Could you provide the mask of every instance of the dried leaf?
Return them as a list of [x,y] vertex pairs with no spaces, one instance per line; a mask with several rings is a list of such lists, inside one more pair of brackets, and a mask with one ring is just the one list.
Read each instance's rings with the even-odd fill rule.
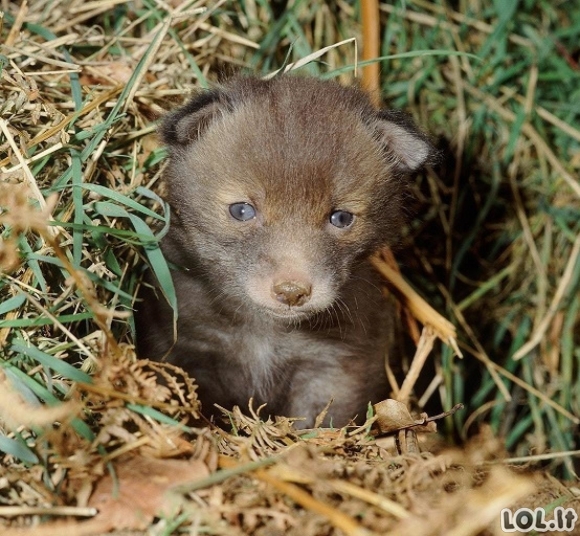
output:
[[387,399],[376,404],[374,407],[377,417],[377,425],[381,433],[390,433],[407,428],[416,424],[416,422],[412,417],[406,405],[398,401],[391,399]]
[[208,467],[200,460],[163,460],[136,457],[115,463],[115,475],[108,474],[98,482],[92,495],[89,500],[89,506],[97,508],[99,512],[92,522],[98,524],[99,530],[126,529],[144,530],[156,516],[175,514],[179,507],[176,496],[170,493],[172,488],[181,484],[209,476]]

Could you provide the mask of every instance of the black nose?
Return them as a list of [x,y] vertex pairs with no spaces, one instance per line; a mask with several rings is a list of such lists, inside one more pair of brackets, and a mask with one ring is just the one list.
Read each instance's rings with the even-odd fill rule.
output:
[[300,306],[307,302],[310,298],[311,292],[311,285],[307,283],[294,281],[284,281],[277,284],[272,287],[273,293],[276,299],[283,304],[290,306]]

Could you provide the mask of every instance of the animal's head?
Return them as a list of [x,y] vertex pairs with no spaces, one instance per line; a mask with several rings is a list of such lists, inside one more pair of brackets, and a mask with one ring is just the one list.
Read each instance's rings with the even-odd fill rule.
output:
[[296,319],[330,307],[349,275],[353,264],[380,246],[388,244],[401,228],[401,178],[425,165],[433,151],[426,137],[400,112],[375,110],[361,91],[314,79],[285,76],[267,81],[250,78],[235,79],[221,87],[200,94],[183,107],[165,117],[160,133],[171,154],[166,176],[175,225],[173,240],[223,293],[277,316]]

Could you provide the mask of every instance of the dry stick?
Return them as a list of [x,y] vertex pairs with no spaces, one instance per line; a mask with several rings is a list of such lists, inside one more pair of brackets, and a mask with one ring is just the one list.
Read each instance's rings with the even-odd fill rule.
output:
[[89,517],[95,516],[98,512],[97,508],[62,506],[41,507],[23,506],[5,506],[0,508],[0,517],[32,516],[33,515],[60,516],[66,516]]
[[[466,344],[460,342],[459,344],[476,358],[485,364],[490,372],[492,371],[497,375],[498,373],[517,385],[526,391],[535,396],[547,405],[551,406],[553,409],[571,421],[576,424],[580,424],[580,417],[573,414],[534,387],[530,385],[520,378],[494,362],[490,360],[488,356],[482,353]],[[507,400],[512,400],[510,396]]]
[[96,292],[92,283],[87,277],[74,267],[68,257],[64,252],[61,247],[57,236],[48,232],[56,228],[47,226],[44,232],[47,245],[51,246],[55,255],[61,262],[64,268],[70,275],[79,291],[84,298],[89,308],[94,314],[94,321],[103,333],[111,350],[115,356],[123,354],[114,336],[107,324],[107,320],[103,320],[103,317],[107,318],[112,313],[107,309],[101,305],[96,296]]
[[148,50],[148,54],[143,65],[126,98],[123,109],[126,111],[133,101],[133,100],[141,81],[146,74],[150,65],[152,64],[155,58],[156,54],[160,47],[173,22],[173,18],[169,18],[162,26],[159,32],[156,34],[153,42]]
[[[443,285],[439,284],[437,286],[444,297],[453,314],[475,346],[480,353],[485,359],[484,363],[487,365],[488,370],[498,389],[507,401],[511,401],[512,397],[507,388],[501,380],[496,370],[490,366],[491,360],[478,340],[470,326],[467,322],[461,310],[457,307],[447,289]],[[426,264],[423,259],[424,266]]]
[[516,177],[519,165],[520,157],[520,153],[517,152],[508,172],[508,176],[511,188],[514,198],[516,206],[516,214],[522,227],[524,239],[527,245],[539,276],[539,279],[544,285],[546,280],[546,271],[535,243],[533,234],[525,212],[523,201],[517,186]]
[[539,72],[537,65],[533,64],[530,69],[530,78],[528,83],[528,87],[524,103],[524,108],[526,115],[528,121],[534,108],[534,99],[538,80]]
[[405,508],[398,503],[369,490],[360,487],[347,481],[339,479],[326,479],[321,482],[309,473],[303,472],[292,467],[282,464],[277,464],[272,471],[276,473],[276,477],[282,480],[298,484],[314,484],[318,482],[333,489],[340,493],[347,494],[351,496],[362,500],[377,507],[399,519],[409,518],[410,514]]
[[262,78],[267,80],[272,78],[281,71],[286,72],[293,70],[305,65],[327,53],[328,52],[333,49],[348,43],[354,43],[355,51],[355,57],[356,55],[356,38],[349,38],[316,51],[301,59],[296,62],[287,64],[286,66],[268,74]]
[[0,369],[0,420],[2,420],[4,429],[15,430],[19,430],[24,426],[28,427],[39,426],[43,427],[50,426],[57,421],[61,421],[70,419],[78,414],[80,410],[80,405],[72,401],[68,401],[55,406],[45,406],[47,405],[34,406],[27,402],[20,393],[16,391],[2,369]]
[[25,20],[26,16],[28,12],[28,4],[27,0],[23,0],[22,4],[17,15],[8,35],[4,43],[5,46],[11,46],[15,43],[18,38],[23,24]]
[[75,64],[58,60],[20,48],[16,48],[8,46],[3,47],[5,51],[17,53],[19,55],[23,55],[28,57],[42,62],[46,64],[53,65],[57,67],[61,67],[68,70],[68,71],[79,72],[81,71],[81,67]]
[[526,355],[540,343],[559,308],[562,300],[566,292],[571,281],[575,266],[580,253],[580,235],[578,235],[574,243],[569,259],[547,312],[544,318],[539,325],[531,339],[525,344],[514,354],[513,359],[518,360]]
[[377,507],[386,512],[400,519],[405,519],[410,517],[409,512],[398,503],[369,490],[357,486],[345,480],[332,479],[328,481],[328,484],[333,487],[336,491],[347,494],[351,496],[362,500]]
[[[534,111],[543,119],[574,139],[580,142],[580,130],[573,127],[542,107],[535,103]],[[525,98],[518,94],[513,93],[510,88],[503,86],[502,85],[501,90],[506,96],[516,99],[520,104],[525,104],[526,100]]]
[[[522,199],[516,181],[516,174],[521,158],[521,149],[516,152],[512,166],[509,172],[509,176],[510,184],[516,200],[518,217],[521,221],[525,237],[538,273],[537,281],[538,293],[538,304],[535,315],[534,325],[537,325],[537,320],[545,312],[545,304],[548,286],[546,271],[535,243],[529,222],[527,217]],[[525,114],[526,121],[529,121],[534,107],[534,98],[536,91],[539,71],[535,63],[530,69],[530,76],[526,93],[523,105]]]
[[466,344],[459,342],[460,345],[480,361],[485,364],[497,387],[507,401],[513,400],[511,395],[502,381],[500,380],[499,375],[503,376],[532,394],[576,424],[580,424],[580,418],[574,415],[560,405],[553,401],[541,392],[491,360],[477,339],[473,331],[463,315],[461,310],[454,304],[447,290],[441,285],[437,285],[440,291],[448,301],[454,315],[476,348],[473,348]]
[[[85,167],[83,182],[86,183],[90,183],[92,179],[94,173],[97,169],[98,162],[108,144],[108,134],[99,144],[96,149],[91,155],[91,157],[87,164],[86,169]],[[69,221],[70,216],[75,209],[71,206],[65,220],[63,221]]]
[[[290,498],[295,502],[304,508],[325,517],[337,528],[349,536],[371,536],[373,533],[362,527],[350,516],[316,499],[306,491],[294,484],[286,482],[274,476],[269,472],[262,469],[258,469],[252,473],[257,478],[267,483]],[[227,468],[235,467],[236,463],[228,457],[220,456],[220,466]]]
[[[219,0],[209,8],[203,11],[201,16],[191,24],[190,28],[188,28],[188,35],[196,31],[199,26],[199,23],[209,19],[219,8],[226,0]],[[161,30],[166,23],[159,22],[155,27],[151,29],[145,37],[146,41],[144,45],[137,49],[132,53],[132,57],[135,58],[140,59],[149,47],[149,43]],[[187,13],[189,13],[188,8],[189,4],[186,2],[181,2],[170,13],[169,22],[170,20],[171,25],[179,23],[182,17]]]
[[564,457],[580,457],[580,450],[576,450],[572,451],[564,451],[519,457],[509,458],[494,460],[488,460],[482,463],[491,465],[494,464],[505,464],[526,463],[540,461],[552,460]]
[[484,403],[473,410],[469,415],[463,424],[460,432],[462,439],[467,438],[467,433],[471,426],[480,416],[489,411],[502,401],[495,399]]
[[80,110],[73,113],[59,122],[58,124],[37,135],[28,143],[27,148],[30,148],[37,144],[42,142],[61,131],[70,123],[76,119],[92,111],[101,105],[110,100],[122,91],[123,86],[119,85],[107,91],[89,103]]
[[[380,14],[378,0],[361,0],[362,38],[362,57],[363,61],[375,59],[380,56]],[[375,106],[379,106],[381,102],[379,76],[379,63],[375,62],[363,67],[362,72],[362,87],[368,92],[372,102]]]
[[[13,277],[7,272],[2,273],[2,278],[7,280],[12,287],[20,287],[32,294],[35,293],[41,295],[43,294],[41,290],[30,285],[27,283],[32,279],[29,277]],[[16,290],[20,290],[19,288]]]
[[[38,289],[29,286],[28,283],[32,280],[34,273],[31,268],[27,268],[22,276],[17,280],[11,277],[5,273],[1,276],[10,280],[14,283],[23,286],[27,287],[30,291],[39,292]],[[12,329],[13,328],[7,327],[0,329],[0,348],[3,348]],[[16,319],[20,314],[20,309],[16,309],[18,310],[11,311],[6,314],[5,319],[8,321]]]
[[461,70],[458,58],[454,56],[449,57],[453,72],[452,78],[455,84],[455,88],[457,103],[457,111],[458,131],[456,135],[455,162],[456,162],[453,177],[453,185],[449,211],[448,222],[449,229],[446,235],[446,253],[445,264],[447,273],[451,273],[453,252],[453,228],[455,223],[457,211],[457,204],[459,193],[459,184],[461,176],[465,142],[468,136],[469,128],[469,123],[467,119],[467,112],[465,96],[461,82]]
[[93,518],[82,523],[78,523],[77,521],[46,523],[40,525],[28,527],[3,528],[2,532],[2,536],[94,536],[97,534],[104,534],[101,523],[95,524]]
[[[462,25],[469,26],[483,33],[491,34],[495,29],[495,27],[482,21],[467,17],[459,12],[435,5],[432,1],[412,0],[413,3],[422,8],[446,17]],[[407,9],[403,10],[399,8],[382,2],[380,9],[388,13],[396,12],[410,21],[432,27],[439,27],[450,31],[454,28],[453,24],[439,18]],[[532,41],[516,34],[510,34],[507,39],[515,44],[530,48],[534,47]]]
[[410,367],[405,377],[405,379],[396,397],[397,400],[405,404],[407,404],[412,390],[429,355],[432,349],[437,336],[431,327],[425,326],[423,329],[417,348]]
[[[47,204],[30,169],[9,130],[6,121],[0,118],[0,130],[2,131],[19,162],[22,169],[25,182],[29,189],[34,199],[38,202],[40,208],[44,213],[47,209]],[[55,239],[59,231],[56,227],[48,225],[45,229],[50,238]],[[54,221],[51,215],[48,213],[47,218],[49,223]],[[40,240],[43,240],[43,248],[45,244],[42,235]]]
[[42,211],[46,211],[46,201],[42,194],[34,177],[8,128],[6,121],[0,117],[0,129],[6,138],[14,154],[18,160],[23,171],[25,182],[32,194],[32,196],[38,203]]
[[80,69],[76,68],[74,69],[70,69],[48,70],[36,72],[31,72],[21,71],[25,76],[30,79],[33,77],[46,77],[52,75],[62,75],[72,73],[78,73]]
[[[88,104],[79,111],[73,113],[59,122],[59,123],[34,137],[27,145],[27,150],[56,134],[65,128],[72,121],[90,112],[122,91],[123,87],[121,86],[117,86],[97,98]],[[0,162],[0,167],[4,166],[10,163],[10,158],[6,158]],[[0,127],[3,120],[0,119]],[[23,161],[26,162],[26,160],[21,160],[21,166]]]
[[168,403],[158,402],[124,393],[113,389],[93,384],[89,384],[80,382],[76,382],[76,384],[81,390],[96,394],[105,398],[116,399],[135,404],[152,407],[161,410],[173,411],[180,410],[197,416],[197,408],[181,406]]
[[[533,127],[532,125],[526,122],[522,126],[521,131],[535,144],[536,148],[539,152],[543,153],[554,169],[561,175],[564,180],[579,198],[580,196],[580,182],[568,172],[558,158],[543,139]],[[484,103],[505,120],[511,123],[516,121],[516,114],[505,108],[494,98],[486,94],[480,90],[463,81],[464,89],[474,97]]]
[[[18,43],[18,47],[11,47],[12,53],[6,55],[12,60],[19,60],[15,70],[23,76],[29,76],[33,74],[40,76],[47,74],[51,71],[31,72],[22,71],[33,62],[35,58],[31,56],[21,61],[21,56],[29,56],[29,52],[35,52],[42,58],[47,58],[60,59],[63,63],[62,67],[70,64],[72,72],[79,71],[80,67],[75,63],[71,63],[67,62],[65,57],[58,48],[67,45],[78,42],[79,35],[74,33],[65,35],[44,43],[33,42],[24,44]],[[70,71],[57,70],[57,74]]]
[[[111,9],[110,5],[101,3],[99,7],[89,12],[85,12],[76,17],[77,18],[69,19],[66,17],[62,20],[66,21],[51,30],[54,34],[58,34],[65,31],[87,20],[97,17],[97,16],[110,10]],[[129,0],[127,0],[127,4]]]
[[205,22],[199,22],[197,24],[199,28],[210,33],[233,43],[242,45],[252,49],[259,50],[261,46],[255,42],[217,27]]
[[[409,309],[401,304],[400,309],[403,323],[406,325],[408,332],[415,346],[418,344],[421,334],[417,320],[413,315]],[[401,275],[401,271],[392,251],[389,247],[384,247],[381,251],[381,260],[385,262],[388,266],[392,268],[395,273]],[[388,359],[386,359],[385,364],[388,372],[389,370]],[[394,393],[398,393],[399,387],[397,386],[393,391]],[[389,376],[389,381],[392,385],[393,383]]]
[[[89,348],[58,320],[58,318],[49,311],[35,298],[31,294],[21,291],[30,303],[46,317],[53,321],[54,325],[58,328],[71,340],[76,344],[81,351],[85,353],[87,357],[96,361],[96,358]],[[15,286],[12,282],[11,286],[14,288]]]
[[[79,34],[71,33],[46,42],[26,42],[26,49],[21,42],[18,47],[14,49],[13,56],[7,55],[12,59],[16,59],[23,55],[23,50],[35,50],[55,57],[64,58],[64,55],[57,49],[65,45],[69,45],[78,42]],[[50,71],[42,71],[40,72],[27,72],[26,75],[37,74],[37,75],[48,74]],[[19,63],[19,67],[23,65],[27,65],[28,60],[25,60]],[[78,66],[75,66],[75,70],[78,70]],[[62,73],[64,71],[57,71],[58,73]]]
[[389,266],[381,259],[380,254],[376,254],[371,259],[371,263],[383,276],[400,294],[403,299],[402,302],[422,324],[431,326],[434,330],[437,336],[444,342],[450,345],[458,356],[462,355],[456,343],[456,331],[454,325],[436,311],[422,298],[421,298],[403,278],[403,277]]
[[115,6],[121,4],[128,3],[132,0],[107,0],[105,1],[101,0],[92,1],[84,2],[76,7],[72,7],[70,10],[70,13],[75,14],[85,12],[106,5],[109,9]]
[[396,399],[398,398],[398,394],[400,390],[396,377],[390,365],[389,360],[387,355],[387,359],[385,359],[385,370],[387,378],[392,394],[392,396]]
[[430,382],[429,384],[417,402],[417,406],[420,408],[424,408],[427,403],[441,384],[443,382],[443,378],[441,374],[437,372]]
[[537,326],[539,318],[544,315],[545,311],[548,283],[546,271],[534,239],[530,224],[528,220],[521,195],[517,185],[516,176],[519,166],[522,151],[517,150],[514,156],[513,162],[509,165],[508,176],[516,207],[516,214],[522,227],[524,239],[528,247],[531,256],[536,268],[537,304],[535,311],[533,325]]
[[[125,444],[113,451],[102,457],[101,461],[105,464],[135,450],[140,448],[151,443],[152,439],[149,435],[145,435],[140,438],[134,441]],[[149,401],[148,405],[151,403]]]
[[[27,164],[33,163],[38,160],[43,158],[63,148],[63,144],[59,141],[58,143],[41,152],[36,154],[29,158],[25,158],[24,161]],[[5,173],[13,173],[18,170],[22,168],[22,164],[18,164],[10,168],[1,170]]]

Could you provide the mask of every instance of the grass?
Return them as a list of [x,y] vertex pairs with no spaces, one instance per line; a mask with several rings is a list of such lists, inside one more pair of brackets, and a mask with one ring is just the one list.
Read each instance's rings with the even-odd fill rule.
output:
[[[132,441],[167,433],[194,408],[194,388],[181,379],[172,386],[180,401],[171,412],[171,395],[150,387],[150,376],[161,373],[134,362],[131,311],[136,289],[147,262],[154,268],[171,302],[176,301],[167,266],[155,243],[166,229],[168,208],[163,202],[160,178],[165,153],[154,137],[155,118],[179,104],[192,87],[205,87],[237,69],[265,75],[311,56],[300,72],[353,82],[357,48],[347,39],[359,37],[358,2],[296,0],[278,14],[276,4],[258,0],[239,2],[83,2],[79,0],[39,1],[22,8],[6,2],[0,36],[0,220],[2,236],[0,255],[0,380],[15,397],[0,400],[0,418],[8,423],[17,403],[25,401],[27,410],[19,423],[3,426],[0,442],[5,467],[27,467],[54,500],[77,505],[76,489],[59,495],[67,476],[56,476],[58,467],[80,477],[87,465],[71,461],[71,452],[81,452],[98,467],[131,447]],[[449,410],[459,401],[467,405],[440,429],[448,441],[463,442],[487,427],[512,456],[530,461],[563,480],[577,479],[579,465],[580,367],[580,49],[580,5],[575,2],[519,1],[437,2],[410,0],[381,4],[381,85],[386,106],[406,109],[433,137],[445,155],[441,164],[412,181],[409,203],[410,221],[397,256],[404,274],[429,302],[457,325],[464,360],[458,360],[446,346],[435,347],[429,394],[415,393],[425,407]],[[3,505],[20,504],[23,495],[0,489]],[[119,397],[115,386],[136,377],[126,398]],[[234,453],[241,443],[219,436],[221,448]],[[205,446],[197,431],[187,427],[189,441]],[[275,442],[273,428],[265,428],[263,439]],[[258,425],[234,418],[250,429]],[[479,443],[481,451],[488,449],[488,439]],[[225,490],[235,496],[236,483]]]

